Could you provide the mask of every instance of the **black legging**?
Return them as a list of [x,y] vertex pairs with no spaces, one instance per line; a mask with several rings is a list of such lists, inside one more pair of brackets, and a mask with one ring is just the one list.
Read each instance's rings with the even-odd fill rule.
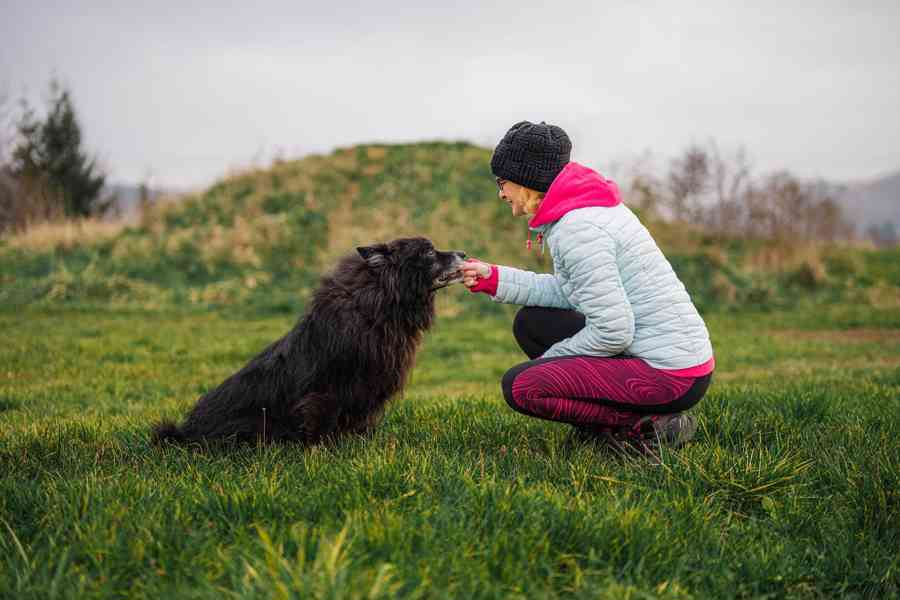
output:
[[583,314],[572,310],[538,307],[524,307],[517,312],[513,324],[513,334],[520,347],[531,360],[541,357],[554,343],[573,336],[585,326],[585,318]]

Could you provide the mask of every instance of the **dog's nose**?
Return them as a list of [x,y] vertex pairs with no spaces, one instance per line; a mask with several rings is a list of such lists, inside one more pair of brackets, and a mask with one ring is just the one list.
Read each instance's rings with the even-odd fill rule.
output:
[[465,259],[466,257],[466,252],[454,251],[454,253],[457,257],[461,259]]

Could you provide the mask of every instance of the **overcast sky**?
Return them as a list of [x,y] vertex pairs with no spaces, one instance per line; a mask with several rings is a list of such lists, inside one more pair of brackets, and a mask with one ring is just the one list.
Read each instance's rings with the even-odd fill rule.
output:
[[71,88],[87,139],[114,181],[136,182],[148,176],[159,185],[194,186],[208,183],[234,167],[266,163],[278,152],[288,158],[364,142],[462,138],[491,148],[514,122],[524,119],[556,123],[568,131],[574,142],[573,158],[597,168],[650,151],[658,157],[670,156],[692,142],[714,138],[726,148],[744,144],[758,171],[787,168],[802,176],[843,180],[864,179],[900,169],[900,2],[685,2],[531,2],[323,1],[249,2],[167,2],[0,0],[0,91],[41,99],[54,73]]

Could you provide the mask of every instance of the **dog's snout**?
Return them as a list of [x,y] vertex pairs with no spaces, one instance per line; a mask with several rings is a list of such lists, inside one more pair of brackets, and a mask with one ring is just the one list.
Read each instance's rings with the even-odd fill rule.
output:
[[460,259],[465,259],[466,257],[466,253],[464,252],[459,251],[455,251],[452,253]]

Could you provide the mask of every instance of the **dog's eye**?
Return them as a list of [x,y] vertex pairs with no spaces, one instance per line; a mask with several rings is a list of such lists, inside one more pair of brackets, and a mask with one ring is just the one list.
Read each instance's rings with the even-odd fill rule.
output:
[[436,252],[434,249],[430,249],[427,253],[426,251],[426,257],[431,258],[435,257],[436,256]]

